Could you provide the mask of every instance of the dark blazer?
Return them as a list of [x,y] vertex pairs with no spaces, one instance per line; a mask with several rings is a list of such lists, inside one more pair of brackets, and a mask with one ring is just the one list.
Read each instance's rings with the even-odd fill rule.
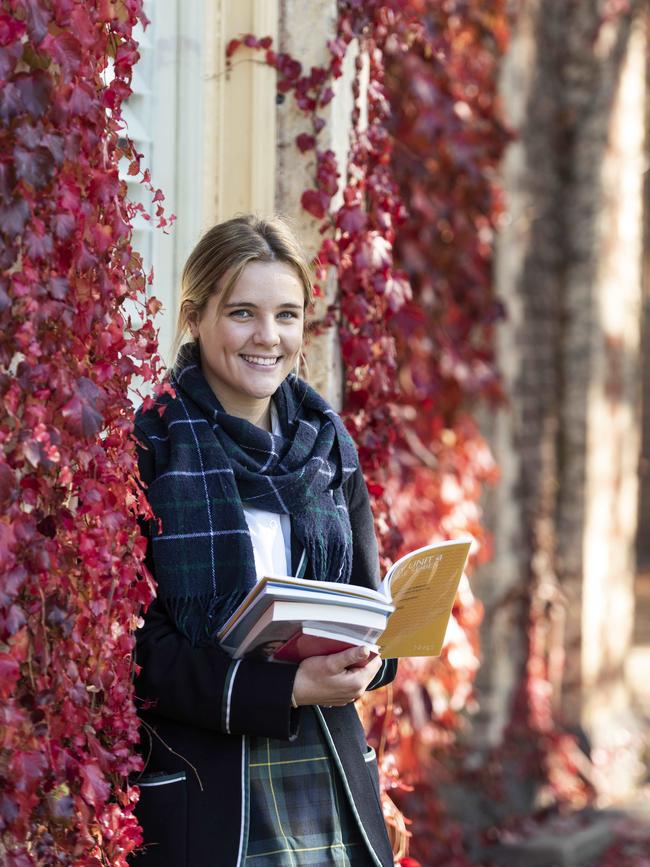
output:
[[[247,734],[291,740],[298,732],[302,709],[291,709],[291,697],[297,666],[249,659],[233,660],[217,647],[194,647],[174,626],[161,601],[156,599],[145,614],[143,627],[138,630],[136,660],[140,670],[135,683],[138,710],[141,721],[141,751],[146,765],[142,775],[132,781],[140,786],[140,801],[135,812],[144,830],[144,851],[129,861],[136,867],[238,867],[245,859],[248,782]],[[377,865],[392,867],[393,860],[381,810],[376,764],[363,761],[367,748],[364,733],[353,704],[340,708],[320,708],[325,734],[350,793]],[[353,533],[352,583],[376,588],[380,582],[377,549],[367,490],[360,470],[344,485]],[[153,450],[140,449],[140,473],[146,485],[156,474],[151,464]],[[377,688],[394,679],[397,661],[387,661],[369,688]],[[300,552],[292,539],[293,563],[298,562]]]

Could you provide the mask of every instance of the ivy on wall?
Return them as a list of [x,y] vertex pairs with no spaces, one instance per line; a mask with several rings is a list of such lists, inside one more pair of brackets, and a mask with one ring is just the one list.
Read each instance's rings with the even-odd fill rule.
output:
[[146,277],[130,242],[135,206],[127,203],[125,182],[118,177],[118,159],[151,190],[159,225],[165,223],[160,194],[140,171],[139,156],[123,138],[119,107],[130,92],[131,72],[139,54],[132,30],[138,20],[145,23],[141,0],[55,0],[6,0],[0,13],[0,292],[0,573],[0,860],[5,867],[25,867],[32,864],[126,866],[126,855],[141,839],[132,809],[138,790],[129,789],[126,776],[139,766],[133,751],[138,729],[131,695],[133,634],[141,604],[152,599],[152,587],[143,575],[144,540],[140,537],[136,517],[147,509],[134,482],[136,464],[131,440],[132,410],[126,387],[135,375],[143,382],[157,379],[157,339],[148,315],[158,307],[154,298],[143,308]]
[[[498,401],[502,396],[494,361],[491,331],[503,312],[491,289],[492,240],[501,204],[493,179],[508,136],[500,121],[496,93],[498,63],[507,41],[508,25],[504,2],[465,4],[460,12],[453,4],[340,0],[336,38],[329,43],[329,64],[305,74],[296,58],[274,51],[269,38],[246,34],[228,45],[229,58],[242,44],[265,51],[266,62],[277,68],[279,92],[292,92],[306,119],[306,131],[296,137],[296,147],[315,156],[314,186],[302,194],[302,206],[322,224],[323,241],[317,258],[322,282],[331,267],[338,273],[339,300],[330,308],[327,323],[337,326],[345,369],[344,417],[355,438],[373,502],[382,555],[386,562],[437,537],[471,533],[477,540],[476,560],[490,553],[478,506],[482,485],[496,478],[496,468],[471,412],[478,397]],[[416,784],[422,814],[412,850],[426,852],[428,864],[448,864],[449,852],[463,850],[458,827],[446,821],[432,782],[433,748],[449,749],[455,742],[464,711],[473,706],[472,684],[478,663],[478,631],[482,610],[466,584],[456,602],[451,638],[439,660],[403,661],[389,712],[384,695],[368,697],[364,709],[370,735],[382,749],[385,790],[395,798]],[[355,98],[348,166],[338,166],[331,150],[319,147],[323,109],[333,97],[332,81],[342,75],[344,58],[352,40],[359,42],[353,88]],[[402,818],[387,796],[384,802],[399,854],[404,854]],[[331,202],[343,178],[343,204],[332,213]],[[438,840],[424,837],[425,826]]]
[[[296,137],[296,148],[315,157],[314,185],[302,194],[302,207],[320,222],[324,239],[317,258],[323,283],[330,268],[336,269],[340,296],[324,323],[337,326],[345,368],[345,419],[356,440],[373,503],[383,558],[388,561],[435,538],[470,533],[477,541],[473,565],[490,557],[490,542],[481,523],[480,498],[484,486],[495,481],[499,472],[476,421],[477,404],[499,404],[504,398],[494,356],[494,327],[505,314],[492,288],[493,241],[503,208],[497,175],[510,134],[502,122],[498,96],[498,76],[511,25],[506,0],[441,3],[434,0],[338,0],[337,36],[328,44],[329,62],[304,74],[298,59],[274,51],[270,40],[249,34],[227,47],[230,57],[242,43],[265,51],[266,62],[277,68],[280,93],[292,92],[305,115],[307,130]],[[476,761],[462,739],[470,715],[478,709],[472,686],[478,665],[481,606],[465,583],[458,594],[447,644],[438,659],[403,661],[387,705],[384,694],[366,696],[363,709],[370,738],[379,746],[387,819],[403,867],[472,867],[477,848],[525,826],[536,804],[547,811],[558,805],[585,806],[593,795],[587,760],[572,735],[559,728],[552,711],[545,635],[548,625],[544,600],[529,586],[519,627],[528,638],[528,658],[501,745]],[[353,90],[356,98],[347,166],[338,166],[331,150],[320,148],[319,137],[326,123],[320,113],[333,97],[332,81],[342,75],[344,57],[353,39],[359,44]],[[615,844],[602,863],[637,864],[639,846],[634,841]],[[394,802],[409,816],[413,835],[408,858],[404,844],[405,821]],[[464,814],[464,829],[451,819],[446,807],[454,799]],[[342,176],[343,205],[331,209]]]
[[[144,382],[157,380],[159,363],[151,315],[159,305],[153,298],[144,306],[146,276],[130,242],[134,207],[116,170],[120,157],[139,175],[139,157],[121,136],[120,111],[138,55],[132,28],[143,16],[140,0],[7,0],[0,15],[0,263],[0,395],[0,504],[0,777],[0,856],[7,867],[35,864],[122,865],[141,837],[131,813],[137,793],[126,785],[127,774],[139,766],[132,749],[138,734],[131,688],[133,638],[139,607],[153,596],[142,566],[144,549],[135,518],[147,511],[136,485],[127,385],[135,375]],[[440,536],[470,531],[478,541],[477,558],[490,554],[478,507],[481,489],[497,472],[473,416],[476,399],[500,400],[491,332],[502,311],[491,290],[492,239],[501,206],[493,178],[508,137],[499,120],[495,81],[508,30],[505,0],[443,4],[429,0],[339,0],[337,34],[329,45],[329,64],[304,73],[298,60],[275,50],[269,37],[244,36],[227,46],[230,58],[242,43],[259,50],[278,73],[278,90],[293,94],[307,121],[295,147],[315,158],[314,184],[302,196],[302,206],[323,224],[319,277],[336,268],[341,296],[327,320],[338,329],[346,372],[345,418],[360,448],[385,561]],[[381,750],[384,787],[414,821],[411,854],[427,865],[470,865],[459,828],[447,819],[435,783],[450,780],[465,760],[458,746],[465,713],[472,710],[481,608],[465,584],[455,606],[451,638],[439,660],[405,662],[391,698],[370,695],[364,709],[369,731]],[[548,723],[533,629],[530,668],[515,709],[512,736],[530,745],[528,769],[541,777],[548,772],[548,755],[557,755],[557,790],[582,786],[565,760],[560,734]],[[351,41],[360,42],[354,87],[356,97],[348,166],[337,166],[333,152],[320,146],[323,116]],[[386,801],[398,848],[403,819]],[[151,190],[158,224],[165,225],[160,191]],[[334,213],[330,207],[343,175],[343,204]],[[486,773],[499,786],[496,763]]]

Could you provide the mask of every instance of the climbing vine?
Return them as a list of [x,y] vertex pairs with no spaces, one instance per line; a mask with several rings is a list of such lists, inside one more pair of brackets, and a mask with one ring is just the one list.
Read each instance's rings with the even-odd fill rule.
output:
[[[141,0],[7,0],[0,15],[0,258],[5,276],[0,281],[0,395],[0,503],[0,777],[0,857],[8,867],[40,863],[123,866],[141,836],[131,812],[136,796],[126,779],[139,765],[131,687],[133,635],[140,605],[152,599],[135,517],[147,511],[136,485],[127,384],[136,376],[144,383],[158,379],[157,339],[150,318],[159,302],[144,302],[146,277],[130,239],[136,206],[129,203],[117,167],[120,160],[151,190],[158,225],[167,223],[160,200],[121,126],[120,111],[138,55],[132,27],[144,19]],[[248,34],[228,44],[229,59],[243,45],[259,50],[278,73],[278,91],[292,95],[307,120],[295,146],[315,159],[314,184],[302,194],[302,206],[323,225],[318,279],[335,269],[341,294],[321,326],[337,328],[346,371],[344,416],[359,445],[385,562],[436,537],[469,531],[477,540],[476,560],[490,554],[478,507],[481,489],[497,472],[474,418],[476,400],[502,399],[492,348],[493,328],[503,312],[491,289],[492,240],[501,205],[494,178],[508,136],[499,119],[497,75],[508,32],[505,0],[440,3],[429,0],[339,0],[337,33],[328,45],[328,64],[305,73],[297,59],[276,50],[270,38]],[[481,776],[469,770],[458,737],[472,708],[481,609],[465,583],[455,606],[450,638],[440,660],[405,662],[390,699],[370,695],[364,709],[370,734],[380,748],[385,789],[414,821],[410,863],[470,865],[460,830],[446,815],[434,781],[466,780],[471,785],[502,785],[498,762],[515,754],[495,755]],[[565,797],[583,796],[589,788],[570,765],[570,746],[549,722],[538,632],[531,631],[531,667],[521,688],[510,731],[514,740],[529,745],[526,772],[549,778],[549,756],[556,758],[551,784]],[[333,151],[321,146],[324,116],[348,52],[355,50],[354,103],[348,165],[338,166]],[[405,853],[399,810],[389,815],[401,854]],[[342,204],[331,206],[342,186]]]
[[[323,241],[317,258],[321,282],[336,268],[340,296],[323,324],[337,326],[346,375],[344,416],[355,437],[373,501],[383,558],[387,561],[434,538],[469,532],[477,539],[477,558],[486,558],[489,546],[481,524],[478,502],[483,484],[496,478],[496,468],[471,413],[476,398],[501,399],[492,346],[492,328],[503,313],[491,290],[492,238],[501,203],[493,179],[508,136],[500,122],[496,94],[497,63],[508,38],[505,3],[466,4],[461,15],[453,6],[427,2],[342,2],[336,37],[328,43],[329,65],[304,73],[297,59],[274,51],[269,39],[248,34],[227,46],[230,57],[242,44],[265,51],[266,62],[278,69],[278,91],[292,94],[306,117],[307,130],[296,137],[296,148],[315,155],[314,185],[302,193],[302,207],[322,223]],[[439,660],[404,662],[389,714],[383,697],[369,697],[365,709],[370,735],[382,746],[385,787],[397,799],[405,786],[415,785],[439,838],[440,863],[445,863],[451,848],[463,848],[457,828],[447,822],[431,782],[432,748],[452,746],[461,723],[461,713],[473,704],[472,683],[478,663],[479,605],[465,584],[455,606],[452,636]],[[338,167],[333,152],[318,145],[324,125],[322,110],[333,97],[333,81],[341,76],[346,52],[355,50],[354,105],[348,165]],[[400,817],[387,800],[390,824],[400,825]],[[342,205],[331,210],[342,179]],[[428,865],[439,861],[427,840]]]
[[132,220],[138,207],[127,203],[125,181],[118,175],[118,161],[151,191],[157,224],[165,225],[160,194],[139,167],[140,157],[124,137],[119,107],[130,92],[131,71],[139,56],[132,31],[137,21],[146,24],[141,1],[5,0],[0,15],[0,252],[3,276],[0,282],[0,571],[0,861],[7,867],[41,864],[126,866],[126,856],[141,839],[132,811],[137,792],[127,785],[128,774],[140,766],[133,749],[138,737],[131,689],[133,634],[141,604],[150,601],[153,591],[142,570],[144,546],[135,517],[147,509],[135,484],[135,459],[131,440],[132,410],[126,387],[136,374],[143,383],[158,378],[157,338],[149,316],[159,304],[152,298],[144,305],[146,279],[140,258],[131,245]]
[[[295,138],[298,150],[315,155],[314,184],[302,194],[302,207],[322,223],[323,240],[318,256],[322,281],[329,269],[336,269],[340,297],[323,324],[337,326],[345,368],[345,418],[355,437],[373,501],[378,535],[386,561],[435,538],[468,532],[478,540],[475,561],[490,557],[489,541],[482,526],[479,502],[483,487],[497,478],[497,468],[476,424],[477,402],[499,403],[503,398],[493,350],[494,326],[505,314],[492,289],[493,241],[503,207],[496,177],[509,134],[502,123],[497,93],[499,69],[511,26],[506,1],[441,3],[430,0],[339,0],[336,38],[328,43],[329,63],[304,75],[300,63],[247,35],[245,44],[266,49],[266,60],[278,70],[280,92],[293,92],[309,129]],[[474,834],[473,848],[523,827],[534,807],[583,806],[593,797],[589,764],[573,736],[562,730],[553,715],[549,682],[548,605],[533,586],[527,587],[519,627],[528,638],[527,661],[501,745],[479,758],[469,755],[462,738],[468,719],[477,708],[472,685],[478,664],[481,607],[465,584],[457,599],[447,644],[439,660],[404,661],[387,709],[383,696],[368,696],[364,709],[370,736],[380,748],[385,789],[412,820],[411,856],[403,864],[472,865],[466,834],[450,818],[445,806],[456,800]],[[333,97],[332,82],[342,75],[344,58],[357,47],[349,163],[337,166],[333,152],[318,145],[324,125],[322,110]],[[616,844],[606,858],[635,857],[635,845]],[[388,818],[399,846],[400,815],[387,802]],[[603,22],[628,4],[616,4],[603,12]],[[333,208],[332,201],[342,185],[343,203]]]
[[[315,153],[314,185],[302,193],[302,207],[321,223],[323,241],[317,258],[321,281],[335,268],[340,295],[323,324],[337,326],[346,373],[344,416],[356,439],[373,502],[383,557],[388,561],[435,538],[470,533],[477,541],[474,562],[489,558],[489,541],[482,526],[479,502],[484,485],[497,479],[497,469],[475,419],[477,401],[496,403],[503,399],[493,348],[494,327],[504,312],[492,289],[493,239],[503,206],[495,178],[509,135],[501,120],[497,89],[500,59],[507,46],[509,23],[505,1],[456,4],[340,0],[337,36],[329,44],[329,65],[304,73],[297,59],[274,51],[270,40],[248,35],[230,44],[229,56],[243,43],[266,52],[265,61],[277,69],[279,92],[292,92],[307,121],[307,130],[295,138],[299,151]],[[368,696],[364,708],[369,734],[381,748],[387,815],[399,854],[404,854],[402,817],[393,800],[412,818],[411,854],[426,864],[472,864],[460,827],[448,816],[438,786],[489,792],[491,800],[509,810],[506,792],[522,775],[551,802],[585,803],[591,787],[578,770],[576,742],[555,726],[549,706],[542,617],[537,613],[533,594],[526,609],[532,619],[520,625],[530,638],[529,666],[519,688],[504,744],[478,766],[469,764],[461,739],[469,715],[477,707],[472,685],[478,665],[481,607],[465,583],[458,597],[446,648],[439,659],[403,661],[388,709],[383,696]],[[355,50],[354,106],[347,166],[338,166],[331,150],[319,147],[323,109],[333,97],[333,81],[342,75],[346,52]],[[487,820],[506,827],[505,815],[486,809]],[[332,201],[342,183],[342,205],[332,209]]]

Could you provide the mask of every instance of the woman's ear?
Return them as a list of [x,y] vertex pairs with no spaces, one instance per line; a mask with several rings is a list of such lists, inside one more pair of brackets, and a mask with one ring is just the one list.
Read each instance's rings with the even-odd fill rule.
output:
[[193,309],[188,312],[187,317],[187,326],[193,339],[197,340],[199,336],[199,331],[198,327],[199,321],[199,315],[197,309]]
[[309,374],[308,370],[306,357],[304,353],[301,349],[293,371],[297,378],[301,378],[307,382]]

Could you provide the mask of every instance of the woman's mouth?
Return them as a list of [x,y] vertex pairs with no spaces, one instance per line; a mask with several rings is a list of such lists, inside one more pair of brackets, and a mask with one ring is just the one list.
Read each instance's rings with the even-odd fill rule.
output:
[[266,356],[246,355],[242,354],[241,357],[248,363],[260,367],[274,367],[282,356],[276,356],[270,357]]

